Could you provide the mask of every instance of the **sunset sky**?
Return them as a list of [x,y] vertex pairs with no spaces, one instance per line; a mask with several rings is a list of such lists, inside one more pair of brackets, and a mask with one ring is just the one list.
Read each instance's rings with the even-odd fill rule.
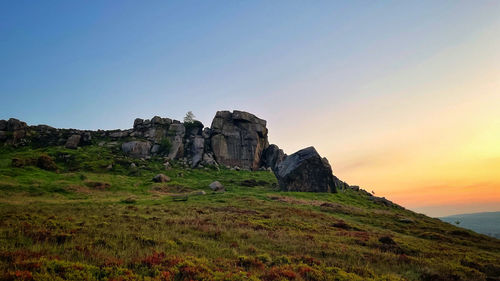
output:
[[158,1],[0,1],[0,119],[14,117],[32,124],[44,124],[64,128],[99,129],[130,128],[135,117],[150,118],[156,115],[180,119],[190,110],[208,127],[217,110],[246,110],[268,121],[270,143],[277,143],[288,154],[311,145],[330,160],[336,176],[418,212],[433,216],[484,211],[500,211],[500,1],[444,1],[180,1],[176,2]]

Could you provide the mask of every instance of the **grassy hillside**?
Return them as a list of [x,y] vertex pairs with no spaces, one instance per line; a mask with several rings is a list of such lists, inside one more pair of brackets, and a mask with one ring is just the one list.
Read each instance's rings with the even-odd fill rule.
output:
[[[165,170],[160,159],[145,161],[130,159],[112,152],[110,148],[90,146],[73,151],[58,147],[40,149],[0,147],[0,280],[500,280],[500,240],[483,235],[399,208],[375,203],[365,194],[353,191],[345,191],[334,194],[280,192],[276,190],[276,182],[273,173],[208,169],[182,169],[174,164],[173,170]],[[227,189],[226,193],[212,193],[207,185],[215,180],[221,181]],[[161,172],[173,179],[167,183],[153,183],[150,178]],[[136,168],[129,167],[133,161]],[[201,189],[207,194],[198,194]]]

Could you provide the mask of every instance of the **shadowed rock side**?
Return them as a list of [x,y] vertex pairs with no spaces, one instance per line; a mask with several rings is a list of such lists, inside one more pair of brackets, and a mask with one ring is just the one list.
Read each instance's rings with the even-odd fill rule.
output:
[[277,145],[273,144],[272,144],[265,150],[264,150],[262,159],[265,167],[271,168],[272,171],[276,173],[277,171],[278,165],[286,158],[286,154]]
[[254,115],[249,113],[235,110],[233,113],[226,111],[218,111],[211,125],[211,147],[217,162],[224,165],[231,166],[237,166],[241,168],[255,170],[259,169],[261,165],[262,152],[268,147],[268,143],[266,121],[258,118]]
[[317,192],[336,192],[340,185],[345,184],[334,177],[330,166],[326,158],[321,158],[320,156],[313,146],[300,150],[293,154],[285,157],[283,161],[277,165],[273,171],[278,180],[279,185],[281,190],[288,191]]

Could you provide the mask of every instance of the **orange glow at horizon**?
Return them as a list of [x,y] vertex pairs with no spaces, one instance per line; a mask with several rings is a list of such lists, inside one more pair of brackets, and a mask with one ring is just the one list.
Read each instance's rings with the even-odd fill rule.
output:
[[[439,54],[418,66],[402,70],[389,77],[378,80],[360,90],[374,93],[373,98],[347,101],[328,110],[320,110],[310,119],[291,122],[297,127],[309,128],[308,135],[296,137],[294,129],[285,134],[286,128],[278,128],[282,138],[292,139],[285,151],[290,154],[301,148],[302,143],[314,143],[319,153],[329,159],[335,175],[353,185],[359,185],[368,191],[374,190],[377,196],[383,196],[410,209],[421,209],[428,215],[439,216],[478,211],[500,211],[500,51],[500,39],[491,40],[491,34],[485,32],[484,36],[490,44],[483,44],[480,40]],[[467,60],[462,56],[462,52],[482,52],[489,55]],[[438,210],[428,206],[444,207]]]

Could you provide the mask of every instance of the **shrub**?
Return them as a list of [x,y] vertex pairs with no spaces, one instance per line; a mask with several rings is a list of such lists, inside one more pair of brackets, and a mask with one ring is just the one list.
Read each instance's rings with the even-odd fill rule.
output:
[[188,111],[186,114],[186,116],[184,118],[184,123],[192,123],[194,120],[195,116],[192,111]]
[[262,280],[268,281],[281,280],[295,280],[297,276],[297,275],[292,269],[290,266],[284,266],[280,267],[273,267],[267,272],[262,276]]
[[187,134],[188,133],[190,132],[194,129],[198,128],[200,131],[203,127],[203,124],[199,121],[198,120],[194,120],[190,122],[184,122],[184,126]]
[[38,158],[12,158],[11,166],[13,167],[20,168],[27,166],[33,166],[35,165],[40,168],[46,170],[51,171],[55,171],[57,170],[57,166],[53,159],[49,156],[45,154],[41,154]]
[[161,154],[168,154],[170,152],[172,145],[169,139],[167,138],[163,138],[160,143],[159,152]]
[[37,166],[42,169],[51,171],[55,171],[57,170],[57,166],[53,159],[49,156],[47,155],[42,155],[38,157],[37,162]]
[[11,166],[17,168],[21,168],[25,166],[26,164],[25,165],[25,160],[20,158],[13,158],[11,162]]
[[256,259],[260,261],[265,264],[267,264],[271,262],[271,258],[269,254],[265,253],[267,254],[262,254],[257,256]]
[[291,260],[288,256],[283,255],[276,257],[273,261],[273,265],[282,265],[291,264],[292,261]]

